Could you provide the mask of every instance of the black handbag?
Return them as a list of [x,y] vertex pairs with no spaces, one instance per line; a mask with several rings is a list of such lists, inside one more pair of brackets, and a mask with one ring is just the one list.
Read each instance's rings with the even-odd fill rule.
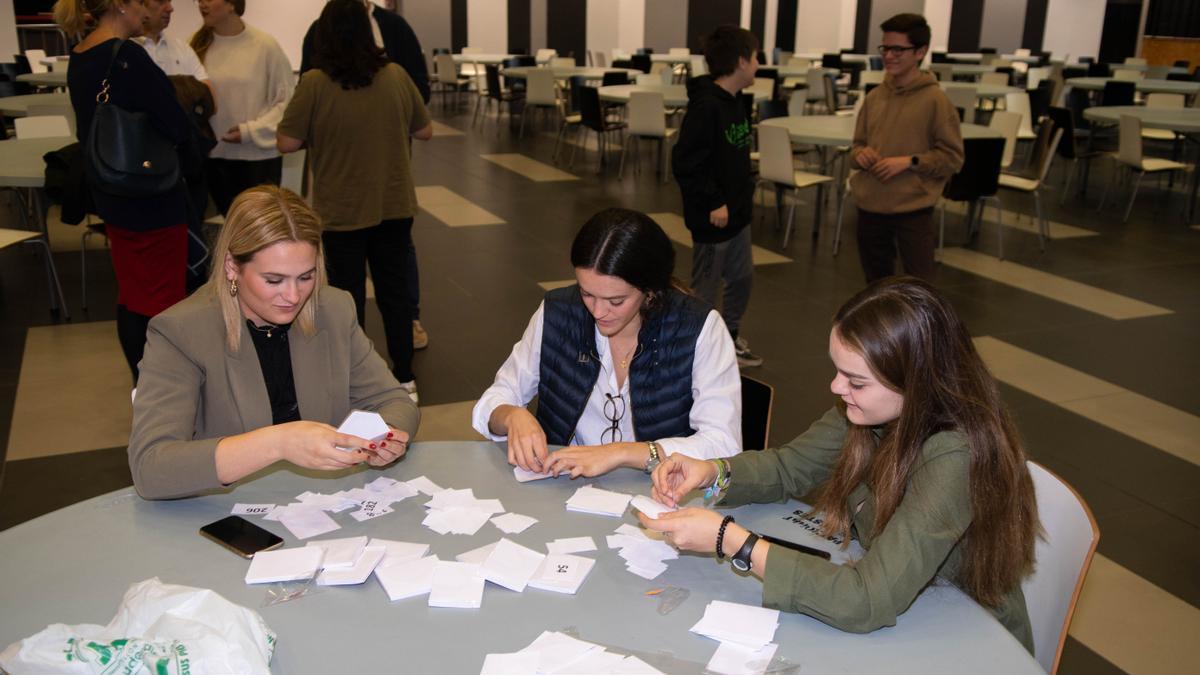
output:
[[162,194],[176,187],[181,179],[180,162],[175,144],[164,136],[152,123],[147,113],[126,110],[108,100],[113,65],[124,41],[119,41],[113,49],[112,58],[96,99],[97,104],[91,124],[87,143],[86,164],[89,183],[93,189],[109,194],[124,197],[148,197]]

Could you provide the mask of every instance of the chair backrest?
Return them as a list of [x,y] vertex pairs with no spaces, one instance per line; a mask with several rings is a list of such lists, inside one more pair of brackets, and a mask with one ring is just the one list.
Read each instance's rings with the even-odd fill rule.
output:
[[943,190],[943,197],[953,201],[974,201],[980,198],[995,195],[997,191],[1002,162],[1006,146],[1004,139],[990,137],[964,138],[964,162],[958,173],[951,177]]
[[807,96],[807,101],[824,101],[824,85],[823,70],[810,67],[805,75]]
[[757,97],[764,94],[769,100],[772,96],[775,83],[774,78],[768,78],[756,77],[751,85],[745,91],[753,94]]
[[535,60],[539,63],[546,63],[557,56],[557,51],[554,49],[544,48],[542,49],[538,49],[535,54]]
[[1021,115],[1010,111],[995,111],[989,123],[989,127],[1001,133],[1005,140],[1002,162],[1002,166],[1007,167],[1011,165],[1015,152],[1021,121]]
[[964,123],[975,123],[977,104],[977,90],[973,87],[956,87],[947,88],[945,92],[952,105],[963,113],[961,118]]
[[1029,102],[1031,119],[1034,124],[1038,123],[1048,114],[1048,110],[1051,104],[1052,93],[1054,89],[1054,82],[1047,80],[1043,80],[1037,88],[1029,90],[1027,94]]
[[16,138],[21,139],[59,137],[67,137],[72,135],[68,119],[64,116],[26,116],[13,119]]
[[672,71],[672,65],[665,62],[657,61],[651,63],[649,74],[660,75],[664,72],[671,73]]
[[1088,77],[1109,77],[1111,73],[1109,65],[1105,63],[1089,62],[1088,65]]
[[[810,68],[812,65],[812,61],[807,57],[792,55],[786,64],[791,67],[797,67]],[[1197,69],[1200,69],[1199,65]]]
[[608,86],[628,84],[629,82],[629,76],[627,72],[623,71],[610,71],[604,73],[602,77],[602,86]]
[[696,56],[694,55],[690,57],[690,68],[692,77],[696,77],[707,74],[708,72],[707,64],[703,56]]
[[541,105],[558,105],[558,95],[555,77],[551,69],[538,68],[528,72],[526,80],[526,104]]
[[1051,67],[1033,67],[1028,69],[1026,89],[1035,89],[1041,81],[1050,77],[1051,71]]
[[636,84],[640,86],[650,86],[655,87],[661,85],[662,81],[660,76],[652,74],[647,74],[639,73],[636,77]]
[[757,103],[757,114],[759,122],[769,119],[779,117],[784,117],[789,115],[789,102],[781,100],[766,100]]
[[1125,81],[1131,81],[1135,82],[1141,80],[1143,75],[1141,71],[1128,69],[1115,69],[1112,75],[1113,79]]
[[1105,83],[1100,103],[1104,106],[1133,105],[1136,91],[1136,83],[1129,81],[1110,80]]
[[659,71],[658,76],[661,84],[665,85],[669,85],[673,83],[675,74],[673,68],[666,68]]
[[29,117],[48,116],[57,116],[67,118],[71,131],[71,135],[75,135],[76,122],[76,118],[73,106],[68,103],[61,104],[49,104],[31,105],[27,107],[25,115]]
[[1035,490],[1039,518],[1043,533],[1036,543],[1035,554],[1036,566],[1034,572],[1022,582],[1022,588],[1032,629],[1035,658],[1049,674],[1056,671],[1074,609],[1099,540],[1099,530],[1087,504],[1070,486],[1040,465],[1028,461],[1028,466]]
[[1049,107],[1048,118],[1054,123],[1055,127],[1063,130],[1063,138],[1057,148],[1058,155],[1065,159],[1072,160],[1076,159],[1078,155],[1077,140],[1075,136],[1075,130],[1074,117],[1070,109],[1063,107]]
[[823,75],[823,85],[824,101],[829,114],[836,114],[838,107],[838,94],[836,81],[836,77],[833,73],[825,72]]
[[650,55],[654,53],[654,49],[650,47],[643,47],[641,48],[636,48],[635,55]]
[[534,56],[524,55],[517,55],[504,60],[504,67],[532,67],[537,66],[537,61]]
[[744,450],[762,450],[769,446],[769,436],[774,395],[774,388],[766,383],[741,374],[742,412],[742,442]]
[[664,137],[666,132],[664,98],[662,92],[651,92],[641,91],[631,93],[628,105],[628,123],[627,132],[632,135],[658,137]]
[[980,82],[984,84],[1000,86],[1009,86],[1010,82],[1010,76],[1008,73],[1000,72],[990,72],[988,73],[983,73],[980,78]]
[[883,61],[881,56],[872,55],[868,57],[869,66],[871,70],[880,71],[884,70],[883,65]]
[[1179,59],[1174,61],[1173,67],[1186,69],[1190,68],[1190,61],[1186,59]]
[[776,47],[773,54],[772,65],[779,66],[789,63],[792,57],[793,52],[780,49],[781,48]]
[[48,66],[41,62],[48,57],[43,49],[26,49],[24,54],[28,61],[31,72],[36,73],[45,73],[50,70]]
[[598,131],[604,131],[605,123],[599,97],[598,88],[586,86],[579,88],[578,96],[579,110],[581,117],[581,124],[586,127]]
[[1032,116],[1029,96],[1027,92],[1018,92],[1014,93],[1009,93],[1005,95],[1006,109],[1009,112],[1021,114],[1021,123],[1019,129],[1019,133],[1023,133],[1027,136],[1033,134],[1032,123]]
[[1014,55],[1019,56],[1031,56],[1032,53],[1030,49],[1026,48],[1019,48],[1014,51]]
[[1057,145],[1059,144],[1064,130],[1057,128],[1052,121],[1047,119],[1039,125],[1031,157],[1030,166],[1034,171],[1034,176],[1039,184],[1044,182],[1054,158]]
[[842,58],[840,53],[826,53],[822,55],[822,67],[840,70],[842,66]]
[[501,99],[503,94],[500,83],[499,74],[499,67],[493,64],[485,65],[487,92],[488,97],[497,100]]
[[930,70],[939,81],[944,81],[948,82],[953,80],[953,68],[954,64],[946,62],[941,63],[932,63],[929,68]]
[[461,54],[480,54],[484,53],[484,49],[481,47],[463,47],[461,50]]
[[[451,50],[448,48],[432,48],[431,53],[435,56],[442,54],[450,54]],[[464,53],[466,53],[464,49]]]
[[671,56],[686,56],[690,55],[690,50],[686,47],[670,47],[668,53]]
[[882,84],[886,75],[885,71],[879,70],[870,70],[864,71],[860,74],[860,85],[864,86],[868,84]]
[[549,65],[553,68],[568,68],[575,67],[576,65],[575,59],[571,57],[555,57],[550,59]]
[[1124,60],[1124,64],[1129,65],[1147,65],[1147,61],[1145,58],[1131,57],[1126,57]]
[[651,72],[652,62],[649,53],[640,53],[633,55],[630,59],[634,68],[646,73]]
[[1164,93],[1156,92],[1147,94],[1145,101],[1146,107],[1167,108],[1183,108],[1185,105],[1185,96],[1182,94]]
[[434,57],[435,74],[440,82],[449,83],[455,82],[458,76],[457,68],[452,56],[448,54],[439,54]]
[[593,65],[596,67],[607,67],[607,57],[605,53],[600,50],[595,50],[593,54]]
[[797,89],[792,92],[788,101],[788,114],[791,116],[800,116],[804,115],[804,110],[807,98],[807,93],[803,90]]
[[792,147],[788,130],[782,127],[770,125],[758,125],[758,145],[760,153],[760,176],[764,179],[777,183],[790,186],[795,186],[795,172],[793,161]]
[[949,62],[947,53],[942,51],[932,51],[931,54],[931,62],[936,64],[941,63],[947,63]]
[[579,100],[581,90],[589,85],[587,76],[581,75],[576,75],[569,78],[569,85],[570,89],[567,99],[567,112],[579,112],[581,107]]
[[1140,168],[1142,167],[1143,154],[1142,139],[1141,135],[1142,127],[1140,120],[1135,115],[1120,115],[1117,159],[1123,163]]

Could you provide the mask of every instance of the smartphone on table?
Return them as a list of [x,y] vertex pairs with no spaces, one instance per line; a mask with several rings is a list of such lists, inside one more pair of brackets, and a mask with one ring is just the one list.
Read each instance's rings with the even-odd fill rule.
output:
[[267,530],[239,516],[229,516],[199,528],[201,535],[221,545],[244,558],[251,558],[256,552],[274,549],[282,545],[283,539]]

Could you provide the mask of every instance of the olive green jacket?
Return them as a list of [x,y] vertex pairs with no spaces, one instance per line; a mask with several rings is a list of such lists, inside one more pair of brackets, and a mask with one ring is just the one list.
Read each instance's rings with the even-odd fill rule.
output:
[[[897,618],[937,576],[957,585],[965,554],[963,535],[972,520],[969,487],[970,454],[966,439],[958,432],[940,432],[927,439],[922,448],[922,457],[913,469],[904,497],[883,531],[875,535],[876,499],[866,484],[859,485],[849,498],[854,532],[867,554],[854,564],[840,565],[781,547],[771,547],[764,577],[763,605],[785,611],[804,613],[848,632],[867,632],[895,624]],[[843,413],[834,407],[795,440],[775,449],[745,453],[729,458],[733,478],[721,506],[780,501],[807,494],[828,479],[850,426]],[[1019,585],[1010,590],[998,607],[988,609],[1032,653],[1032,635],[1023,594]]]

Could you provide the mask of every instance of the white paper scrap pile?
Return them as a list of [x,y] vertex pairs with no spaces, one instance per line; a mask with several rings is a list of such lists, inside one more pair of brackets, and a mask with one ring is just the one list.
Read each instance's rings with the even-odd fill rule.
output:
[[418,494],[418,489],[404,482],[381,476],[361,487],[328,494],[307,491],[297,496],[294,503],[276,506],[268,512],[262,513],[261,505],[238,504],[234,508],[234,513],[261,514],[265,520],[280,521],[297,539],[306,539],[340,529],[341,525],[326,512],[339,513],[358,507],[350,515],[357,521],[369,520],[393,512],[391,505]]
[[626,562],[626,566],[629,571],[646,579],[654,579],[667,569],[666,560],[678,559],[679,553],[675,548],[660,539],[652,538],[641,529],[629,524],[622,524],[607,539],[607,543],[610,548],[620,549],[619,554]]
[[474,496],[473,489],[445,489],[434,494],[432,499],[424,505],[430,510],[422,524],[440,534],[458,534],[473,535],[495,514],[505,512],[502,504],[497,499],[479,499]]
[[320,568],[324,552],[321,548],[296,547],[292,548],[257,552],[252,559],[245,577],[245,583],[250,584],[272,583],[304,580],[312,578]]
[[433,566],[432,582],[428,602],[429,607],[470,608],[479,608],[481,604],[485,581],[481,574],[480,565],[468,563],[440,561]]
[[586,485],[577,490],[572,497],[567,500],[566,505],[567,510],[585,513],[618,517],[623,515],[631,498],[629,494],[613,492]]
[[385,567],[380,566],[376,568],[374,574],[392,602],[430,593],[432,588],[434,568],[439,562],[438,556],[434,555],[418,559],[401,562]]
[[490,654],[486,656],[480,675],[536,675],[548,673],[564,674],[589,673],[609,673],[617,675],[662,675],[659,671],[634,656],[626,656],[606,651],[602,646],[573,638],[562,633],[545,631],[526,648],[512,654]]
[[761,675],[766,672],[777,649],[779,644],[771,643],[759,649],[739,645],[733,642],[722,642],[719,646],[707,665],[707,671],[721,675]]
[[779,623],[779,610],[715,600],[708,605],[701,620],[690,629],[691,631],[722,642],[732,642],[758,651],[772,642]]
[[491,522],[499,529],[507,534],[516,534],[521,532],[538,522],[536,518],[514,513],[508,513],[491,518]]

